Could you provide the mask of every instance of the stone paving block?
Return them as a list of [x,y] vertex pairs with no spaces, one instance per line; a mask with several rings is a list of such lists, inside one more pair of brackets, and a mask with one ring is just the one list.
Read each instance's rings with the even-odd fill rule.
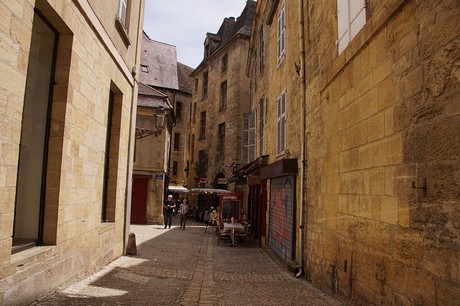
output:
[[177,227],[178,218],[174,217],[171,230],[164,230],[161,225],[132,225],[131,230],[137,237],[138,255],[120,257],[101,271],[60,291],[35,301],[32,305],[160,305],[281,305],[341,305],[340,302],[316,289],[304,280],[295,278],[280,266],[262,249],[250,242],[239,247],[217,245],[216,241],[217,237],[211,233],[203,234],[206,225],[189,220],[186,234]]

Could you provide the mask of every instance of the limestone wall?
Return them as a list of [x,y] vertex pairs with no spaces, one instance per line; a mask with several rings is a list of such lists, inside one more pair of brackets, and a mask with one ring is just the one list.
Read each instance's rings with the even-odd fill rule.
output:
[[[308,220],[306,257],[309,276],[315,285],[330,290],[349,302],[358,304],[433,305],[456,305],[460,294],[458,273],[459,257],[459,171],[460,167],[459,152],[460,138],[457,132],[460,124],[459,76],[458,72],[459,52],[460,4],[454,0],[432,1],[411,1],[395,0],[384,3],[377,1],[367,1],[368,19],[364,27],[342,54],[338,55],[336,42],[336,2],[307,2],[306,7],[308,20],[307,35],[307,115],[308,165],[307,186]],[[426,179],[426,189],[417,189]]]
[[[37,1],[21,0],[17,1],[1,1],[0,8],[2,15],[0,26],[0,101],[0,123],[3,128],[0,139],[0,262],[2,267],[0,274],[0,304],[11,305],[23,305],[56,288],[97,270],[123,253],[124,237],[125,207],[131,131],[132,105],[136,105],[137,86],[131,73],[131,67],[135,66],[139,57],[136,47],[140,36],[137,29],[143,27],[138,15],[143,11],[143,1],[140,2],[131,24],[133,30],[128,33],[132,45],[114,42],[110,36],[121,35],[116,31],[106,31],[87,1]],[[29,54],[34,13],[34,5],[41,15],[59,34],[50,115],[49,148],[47,158],[46,179],[41,240],[44,244],[12,254],[12,241],[22,120]],[[111,91],[114,95],[113,119],[108,178],[106,220],[101,221],[109,97]],[[116,15],[117,11],[106,11],[112,18]]]

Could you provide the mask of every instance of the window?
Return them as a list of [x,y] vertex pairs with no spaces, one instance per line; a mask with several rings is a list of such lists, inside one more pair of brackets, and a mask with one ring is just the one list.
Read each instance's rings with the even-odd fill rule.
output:
[[284,59],[285,55],[285,5],[284,0],[281,5],[280,10],[278,14],[277,29],[277,48],[278,64],[279,66]]
[[227,54],[222,57],[221,69],[221,73],[225,73],[227,71],[228,65],[228,54]]
[[144,65],[141,65],[141,71],[145,73],[146,73],[150,72],[148,70],[148,66]]
[[351,41],[363,27],[366,22],[366,0],[337,0],[337,11],[338,33],[338,38],[337,42],[339,55],[341,54]]
[[277,103],[277,110],[278,108],[277,117],[277,154],[281,154],[284,153],[285,147],[285,139],[286,133],[285,129],[286,123],[286,96],[284,91],[278,98]]
[[259,72],[261,73],[263,72],[264,64],[264,29],[262,24],[259,31]]
[[265,108],[264,99],[262,98],[259,103],[259,148],[260,154],[258,155],[263,155],[264,153],[264,145],[263,147],[264,141],[264,128],[265,112]]
[[130,4],[130,0],[119,0],[118,15],[117,13],[116,20],[116,26],[118,29],[126,45],[131,45],[128,33],[129,25],[129,16]]
[[206,112],[201,112],[200,125],[200,135],[199,139],[204,139],[206,134]]
[[193,133],[191,141],[191,159],[192,163],[195,161],[194,156],[195,156],[194,152],[195,154],[195,136]]
[[193,123],[195,123],[196,119],[196,115],[197,105],[195,102],[193,105]]
[[242,160],[243,164],[247,164],[255,160],[255,149],[256,144],[255,137],[256,136],[255,132],[255,111],[250,112],[243,115],[243,137]]
[[53,66],[56,61],[55,57],[58,35],[37,13],[33,15],[31,46],[29,56],[29,64],[27,72],[22,121],[16,195],[14,214],[13,241],[13,253],[16,247],[29,245],[41,244],[43,240],[41,229],[43,229],[43,213],[45,209],[45,198],[46,172],[48,156],[48,144],[50,137],[49,125],[51,120],[50,114],[52,87],[54,82],[53,73]]
[[225,82],[221,83],[220,100],[219,110],[222,111],[226,109],[227,93],[227,81],[223,81]]
[[118,148],[119,142],[121,122],[121,109],[123,94],[112,82],[109,97],[109,101],[107,111],[107,121],[105,150],[104,169],[104,176],[102,198],[101,221],[104,222],[115,222],[115,206],[116,206],[118,173],[119,147]]
[[125,30],[127,30],[129,25],[128,23],[129,17],[128,19],[129,5],[129,0],[120,0],[118,7],[118,20]]
[[182,118],[182,104],[183,106],[182,102],[176,101],[176,111],[175,109],[176,114],[176,118],[177,120],[181,120]]
[[178,163],[177,161],[173,161],[173,165],[172,172],[173,172],[172,174],[176,176],[178,175]]
[[198,90],[198,78],[195,78],[194,83],[194,92],[196,93]]
[[180,133],[175,133],[174,136],[174,151],[179,151],[180,145]]
[[225,155],[225,123],[221,123],[223,124],[219,124],[218,129],[218,136],[217,153],[217,157],[224,157]]
[[206,99],[207,98],[208,90],[208,72],[204,72],[203,75],[203,84],[202,95],[202,99]]

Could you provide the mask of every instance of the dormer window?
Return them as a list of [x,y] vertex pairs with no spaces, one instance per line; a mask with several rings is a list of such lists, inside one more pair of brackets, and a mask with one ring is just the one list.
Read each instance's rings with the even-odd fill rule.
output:
[[205,40],[204,45],[204,59],[207,59],[210,54],[210,45],[208,36]]

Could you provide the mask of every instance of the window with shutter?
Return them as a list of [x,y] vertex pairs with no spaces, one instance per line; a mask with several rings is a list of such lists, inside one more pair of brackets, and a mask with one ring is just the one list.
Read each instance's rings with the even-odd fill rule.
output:
[[249,115],[250,114],[247,113],[243,114],[243,130],[242,149],[242,155],[241,157],[243,164],[247,164],[248,156],[249,136]]
[[248,138],[248,159],[247,163],[249,163],[255,160],[256,156],[256,115],[255,111],[251,111],[249,114],[248,127],[249,125]]
[[262,24],[259,31],[259,72],[261,73],[263,72],[264,64],[264,29]]
[[285,141],[286,135],[285,127],[286,123],[286,101],[285,92],[284,92],[278,97],[277,104],[277,110],[278,108],[277,117],[277,154],[281,154],[284,153],[286,139]]
[[259,156],[264,155],[264,145],[263,147],[264,141],[264,122],[265,114],[264,103],[264,99],[262,98],[259,103]]
[[243,115],[243,136],[242,145],[243,143],[242,152],[242,161],[245,165],[251,162],[256,159],[256,114],[254,110],[250,112]]
[[280,65],[283,60],[285,56],[285,3],[283,2],[280,8],[280,10],[278,14],[277,29],[278,36],[277,37],[277,45],[278,65]]
[[346,48],[351,41],[358,33],[364,26],[366,22],[366,0],[337,0],[337,13],[338,33],[338,37],[337,42],[339,55]]
[[128,0],[120,0],[119,5],[119,9],[118,16],[122,25],[125,27],[126,30],[127,26],[127,14],[128,4]]

